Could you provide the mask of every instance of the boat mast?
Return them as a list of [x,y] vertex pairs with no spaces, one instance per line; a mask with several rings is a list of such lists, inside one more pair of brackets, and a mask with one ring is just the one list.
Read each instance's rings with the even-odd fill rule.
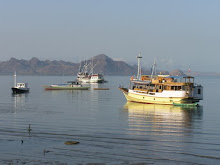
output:
[[81,71],[81,66],[82,68],[81,64],[82,62],[80,58],[80,63],[78,73],[82,72]]
[[152,79],[153,75],[156,75],[156,57],[154,60],[154,64],[152,66],[152,70],[151,77]]
[[150,82],[147,88],[147,93],[150,89],[150,84],[152,83],[152,79],[154,74],[156,75],[156,59],[155,57],[154,62],[152,66],[152,71],[150,79]]
[[87,68],[88,64],[87,66],[87,61],[86,59],[85,64],[83,69],[83,73],[86,74],[87,72]]
[[138,65],[138,69],[137,76],[137,80],[140,80],[141,78],[141,68],[140,64],[141,66],[140,61],[141,57],[142,59],[141,53],[140,51],[138,57],[137,55]]
[[16,80],[16,70],[14,73],[14,86],[15,88],[17,83]]
[[94,70],[93,63],[93,59],[92,57],[92,62],[91,73],[93,76],[93,70],[94,72],[93,68]]

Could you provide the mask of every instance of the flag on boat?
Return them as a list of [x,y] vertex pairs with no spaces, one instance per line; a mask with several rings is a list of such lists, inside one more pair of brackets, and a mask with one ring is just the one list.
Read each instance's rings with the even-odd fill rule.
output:
[[191,69],[189,67],[188,72],[191,72]]

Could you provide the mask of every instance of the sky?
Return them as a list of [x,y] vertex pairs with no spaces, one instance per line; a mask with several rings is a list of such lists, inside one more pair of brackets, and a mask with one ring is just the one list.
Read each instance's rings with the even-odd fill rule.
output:
[[218,0],[37,0],[33,1],[27,0],[0,0],[0,61],[8,61],[11,57],[28,60],[35,56],[41,60],[60,60],[76,62],[90,58],[99,54],[105,54],[115,60],[121,60],[131,64],[137,64],[136,57],[140,51],[143,58],[141,62],[143,67],[151,67],[155,57],[157,62],[157,68],[169,70],[178,68],[185,71],[190,67],[192,71],[209,71],[220,72],[220,1]]

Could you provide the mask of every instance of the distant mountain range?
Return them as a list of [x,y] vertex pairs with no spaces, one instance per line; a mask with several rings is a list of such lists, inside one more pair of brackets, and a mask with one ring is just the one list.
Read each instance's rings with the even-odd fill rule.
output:
[[[0,75],[12,75],[15,71],[20,75],[77,75],[79,69],[80,63],[76,63],[63,61],[62,60],[58,61],[57,60],[51,61],[49,60],[41,61],[35,57],[34,57],[29,60],[17,60],[19,59],[12,58],[8,61],[0,62]],[[124,75],[136,75],[137,71],[137,67],[136,65],[132,66],[122,61],[115,61],[109,57],[104,54],[100,54],[100,55],[95,56],[88,60],[87,59],[87,63],[89,63],[93,61],[94,67],[95,65],[94,72],[95,73],[102,73],[105,75],[117,75],[115,76]],[[182,70],[177,69],[169,72],[167,71],[157,71],[162,73],[163,74],[177,75],[181,76],[186,74],[181,71]],[[143,68],[142,73],[143,74],[150,74],[151,72],[150,70],[144,69]],[[82,65],[86,62],[82,60],[81,65]],[[195,75],[201,75],[198,73],[192,73]]]

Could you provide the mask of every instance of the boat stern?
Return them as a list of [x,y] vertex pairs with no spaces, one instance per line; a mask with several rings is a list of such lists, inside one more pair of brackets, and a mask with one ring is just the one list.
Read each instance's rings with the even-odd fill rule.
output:
[[200,85],[198,85],[194,87],[193,90],[193,98],[196,100],[203,100],[203,87]]

